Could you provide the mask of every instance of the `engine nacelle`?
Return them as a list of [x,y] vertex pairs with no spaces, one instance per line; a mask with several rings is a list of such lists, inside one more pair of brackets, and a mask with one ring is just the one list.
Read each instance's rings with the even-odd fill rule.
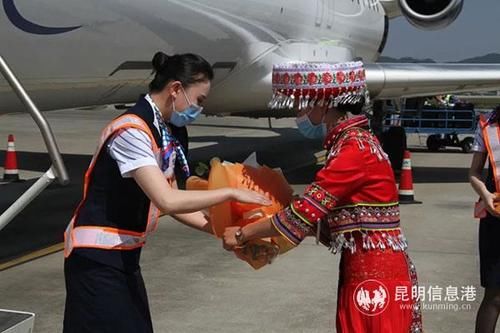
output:
[[463,0],[399,0],[400,7],[403,14],[410,23],[419,28],[429,30],[435,30],[443,28],[455,21],[455,20],[461,12],[463,5]]

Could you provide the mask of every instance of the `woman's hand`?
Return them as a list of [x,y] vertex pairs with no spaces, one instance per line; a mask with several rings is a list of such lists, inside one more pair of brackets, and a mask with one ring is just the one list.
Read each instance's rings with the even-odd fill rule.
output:
[[232,189],[232,193],[231,195],[232,199],[239,202],[252,204],[256,204],[264,206],[268,206],[272,204],[272,202],[265,196],[261,194],[254,191],[239,189]]
[[225,229],[223,237],[223,248],[229,251],[235,250],[233,249],[238,246],[238,241],[236,238],[236,232],[242,228],[239,227],[229,227]]
[[486,194],[484,194],[482,198],[484,202],[486,208],[489,213],[493,216],[500,218],[500,213],[496,211],[495,207],[495,203],[500,202],[500,197],[497,197],[497,195],[488,191]]

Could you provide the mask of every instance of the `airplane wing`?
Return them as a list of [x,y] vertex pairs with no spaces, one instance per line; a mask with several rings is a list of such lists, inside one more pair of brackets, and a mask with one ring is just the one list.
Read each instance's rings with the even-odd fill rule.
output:
[[500,64],[420,64],[412,63],[408,64],[394,63],[374,63],[365,65],[367,82],[372,98],[387,99],[403,97],[409,97],[430,96],[441,94],[484,90],[500,90]]

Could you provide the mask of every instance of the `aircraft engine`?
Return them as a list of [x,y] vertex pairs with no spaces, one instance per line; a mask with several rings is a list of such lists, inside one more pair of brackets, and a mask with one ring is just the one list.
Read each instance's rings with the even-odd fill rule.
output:
[[403,14],[410,23],[419,28],[427,30],[435,30],[443,28],[454,22],[462,10],[463,4],[463,0],[399,0],[400,7]]

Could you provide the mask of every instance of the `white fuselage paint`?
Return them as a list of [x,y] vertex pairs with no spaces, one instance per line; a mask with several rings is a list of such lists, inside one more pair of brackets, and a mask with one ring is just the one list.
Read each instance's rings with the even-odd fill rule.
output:
[[[16,0],[15,5],[24,18],[39,25],[57,27],[82,26],[74,31],[50,35],[42,35],[25,32],[10,21],[4,10],[0,11],[0,39],[2,43],[1,53],[41,110],[46,110],[93,105],[134,102],[141,93],[147,92],[147,85],[152,78],[151,70],[147,68],[155,52],[161,50],[168,54],[189,52],[199,54],[215,65],[216,75],[206,109],[208,113],[217,114],[265,110],[270,94],[272,64],[289,61],[318,61],[337,62],[361,58],[368,63],[376,60],[384,32],[384,10],[377,0],[143,0],[63,0]],[[0,114],[25,110],[4,79],[0,77]],[[139,62],[143,69],[117,69],[122,63]]]

